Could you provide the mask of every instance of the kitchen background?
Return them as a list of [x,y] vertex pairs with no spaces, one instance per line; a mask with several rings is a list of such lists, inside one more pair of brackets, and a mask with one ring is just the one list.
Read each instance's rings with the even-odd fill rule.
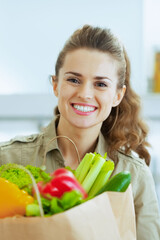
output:
[[0,0],[0,141],[6,141],[17,135],[26,135],[37,132],[53,118],[53,110],[56,105],[57,101],[53,94],[49,76],[54,73],[54,67],[57,56],[64,43],[73,31],[84,24],[91,24],[109,28],[120,38],[126,47],[131,61],[132,69],[132,74],[131,79],[134,90],[141,96],[142,104],[142,115],[146,120],[150,129],[149,140],[152,146],[150,152],[152,156],[151,169],[154,177],[158,199],[160,204],[160,106],[160,58],[158,54],[160,51],[160,0],[111,0],[101,0],[97,1],[93,0],[83,0],[79,1],[71,0],[36,0],[32,1],[10,0]]

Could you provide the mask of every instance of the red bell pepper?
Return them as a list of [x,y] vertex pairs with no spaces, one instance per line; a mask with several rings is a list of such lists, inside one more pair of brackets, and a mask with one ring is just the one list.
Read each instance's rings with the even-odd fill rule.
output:
[[65,192],[69,192],[73,190],[78,190],[82,195],[83,199],[84,199],[88,196],[86,192],[76,178],[72,172],[64,168],[61,168],[56,170],[52,173],[51,174],[51,179],[50,181],[46,183],[42,182],[37,183],[37,185],[41,195],[44,197],[49,198],[54,196],[55,197],[61,198]]

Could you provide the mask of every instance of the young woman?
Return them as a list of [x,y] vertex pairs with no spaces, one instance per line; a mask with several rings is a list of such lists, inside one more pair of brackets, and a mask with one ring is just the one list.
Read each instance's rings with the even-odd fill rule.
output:
[[56,117],[41,134],[11,140],[10,142],[1,144],[0,153],[0,164],[4,164],[8,162],[16,162],[22,164],[42,165],[43,159],[46,158],[47,170],[51,172],[55,169],[60,167],[69,166],[74,170],[78,165],[76,152],[72,143],[65,138],[59,138],[55,141],[51,143],[51,139],[56,136],[66,136],[76,144],[81,160],[87,152],[92,152],[96,151],[102,155],[107,152],[109,158],[115,162],[115,169],[114,174],[126,170],[130,171],[132,178],[132,185],[135,208],[138,240],[156,240],[160,239],[160,218],[157,199],[155,191],[154,182],[149,167],[150,159],[150,155],[146,147],[149,145],[146,140],[148,131],[146,126],[140,117],[140,100],[136,93],[131,89],[130,80],[130,63],[124,47],[116,37],[112,34],[110,30],[86,25],[84,27],[75,31],[66,43],[58,57],[55,70],[55,76],[52,76],[54,94],[58,97],[58,106],[55,111]]

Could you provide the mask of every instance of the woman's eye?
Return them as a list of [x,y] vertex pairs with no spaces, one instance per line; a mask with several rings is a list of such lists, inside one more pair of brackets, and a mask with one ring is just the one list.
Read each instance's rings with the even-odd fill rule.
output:
[[68,78],[67,81],[78,84],[79,82],[79,80],[75,78]]
[[107,84],[103,82],[97,82],[96,85],[98,87],[107,87]]

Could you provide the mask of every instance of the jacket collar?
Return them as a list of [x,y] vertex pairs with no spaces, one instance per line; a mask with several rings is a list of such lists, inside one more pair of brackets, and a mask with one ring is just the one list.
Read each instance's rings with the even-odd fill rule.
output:
[[98,138],[98,140],[97,145],[95,149],[95,153],[96,152],[102,155],[103,157],[104,155],[107,151],[108,147],[107,143],[101,131]]

